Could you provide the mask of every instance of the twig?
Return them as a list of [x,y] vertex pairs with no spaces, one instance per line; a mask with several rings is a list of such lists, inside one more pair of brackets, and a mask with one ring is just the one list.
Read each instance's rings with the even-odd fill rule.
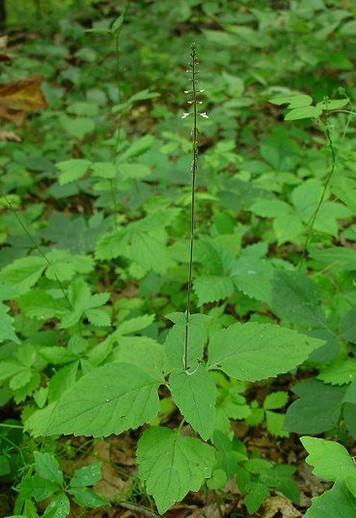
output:
[[128,510],[137,512],[140,514],[149,518],[159,518],[159,515],[145,507],[139,505],[126,502],[118,502],[116,505]]

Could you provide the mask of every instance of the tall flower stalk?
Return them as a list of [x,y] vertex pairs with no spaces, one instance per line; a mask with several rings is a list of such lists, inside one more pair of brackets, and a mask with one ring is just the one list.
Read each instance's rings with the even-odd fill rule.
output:
[[192,111],[183,114],[183,119],[191,115],[193,120],[191,133],[192,139],[192,155],[191,178],[191,200],[190,223],[190,234],[189,257],[188,278],[186,304],[185,326],[184,347],[183,363],[185,371],[189,367],[188,362],[189,340],[189,319],[191,311],[191,298],[192,286],[193,264],[193,257],[195,230],[195,196],[196,180],[198,164],[198,115],[207,118],[207,114],[204,112],[199,114],[197,105],[202,103],[198,99],[198,94],[202,92],[198,87],[198,67],[196,44],[192,43],[190,56],[191,60],[187,71],[190,75],[191,88],[184,93],[191,95],[187,103],[192,106]]

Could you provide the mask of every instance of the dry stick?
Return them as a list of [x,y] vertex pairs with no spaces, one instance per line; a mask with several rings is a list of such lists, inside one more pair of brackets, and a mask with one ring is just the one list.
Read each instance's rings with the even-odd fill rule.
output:
[[117,505],[125,509],[127,509],[131,511],[134,511],[140,514],[149,518],[159,518],[159,515],[145,507],[129,503],[130,502],[119,502]]
[[328,117],[328,113],[326,110],[326,120],[325,131],[331,156],[331,166],[325,182],[323,188],[318,204],[309,222],[308,227],[306,239],[303,248],[302,257],[299,263],[298,268],[300,269],[304,262],[307,256],[307,249],[311,240],[313,232],[313,228],[320,209],[325,197],[326,192],[336,168],[336,155],[333,143],[330,132],[329,121]]
[[192,98],[191,103],[193,107],[192,147],[192,170],[191,193],[190,235],[190,242],[189,265],[188,277],[187,296],[186,308],[185,329],[184,354],[183,361],[185,370],[188,370],[188,355],[189,333],[189,317],[191,309],[192,274],[193,253],[194,243],[195,206],[195,187],[198,159],[198,139],[197,116],[197,108],[196,67],[197,63],[196,58],[196,46],[193,42],[191,49],[191,56],[192,60],[190,64],[191,68]]

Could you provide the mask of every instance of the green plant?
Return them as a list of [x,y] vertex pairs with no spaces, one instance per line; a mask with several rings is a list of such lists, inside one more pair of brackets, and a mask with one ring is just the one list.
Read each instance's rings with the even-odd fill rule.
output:
[[[86,504],[70,494],[71,466],[88,464],[94,456],[102,462],[104,480],[97,493],[113,506],[155,514],[154,498],[161,513],[180,499],[208,514],[269,513],[277,500],[289,506],[291,513],[337,514],[339,507],[350,515],[353,497],[339,473],[326,476],[327,484],[338,478],[319,512],[317,501],[307,510],[310,492],[301,475],[303,463],[298,447],[293,457],[296,434],[323,434],[345,445],[356,436],[355,359],[355,201],[354,100],[353,39],[355,35],[352,7],[333,1],[272,2],[244,0],[238,7],[227,1],[142,2],[59,4],[52,0],[28,32],[9,32],[8,45],[2,38],[0,53],[1,82],[5,83],[37,72],[44,75],[42,88],[49,107],[28,116],[23,126],[14,126],[11,109],[0,133],[0,409],[0,515],[22,514],[34,518],[43,512],[57,514],[71,502],[71,514],[86,515]],[[48,499],[22,498],[22,489],[36,473],[33,454],[50,455],[52,465],[62,465],[64,484],[57,484]],[[203,90],[209,118],[197,108],[201,91],[188,92],[192,103],[183,118],[179,117],[186,87],[185,54],[190,41],[196,41],[202,62],[198,86],[189,75],[189,88]],[[14,1],[10,11],[12,22],[18,2]],[[292,479],[296,475],[302,499]],[[1,86],[0,115],[4,112]]]
[[[95,493],[90,487],[96,484],[101,478],[101,468],[99,462],[77,469],[74,473],[70,481],[66,483],[63,473],[55,457],[49,453],[42,453],[35,450],[33,469],[30,469],[21,482],[15,510],[19,515],[28,517],[27,512],[34,509],[33,501],[40,502],[47,501],[51,496],[51,501],[42,516],[46,517],[59,516],[67,517],[70,512],[70,497],[79,505],[89,508],[95,508],[106,505],[107,501]],[[31,513],[31,517],[39,515]]]
[[313,467],[313,473],[323,480],[334,483],[333,487],[320,496],[313,499],[311,508],[307,511],[306,516],[312,518],[323,515],[327,516],[336,511],[344,516],[351,516],[355,513],[356,507],[355,482],[356,484],[356,471],[354,460],[348,453],[346,449],[339,443],[318,438],[308,437],[302,437],[301,440],[305,448],[309,454],[305,461]]

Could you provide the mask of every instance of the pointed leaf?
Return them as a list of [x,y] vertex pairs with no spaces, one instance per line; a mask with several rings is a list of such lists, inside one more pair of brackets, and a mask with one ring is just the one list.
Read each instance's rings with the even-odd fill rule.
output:
[[113,433],[118,434],[131,428],[135,428],[155,418],[159,409],[159,402],[157,390],[160,383],[138,367],[130,364],[114,362],[94,369],[84,376],[67,391],[59,401],[50,416],[45,435],[52,435],[69,434],[100,437],[109,435]]
[[152,495],[156,503],[159,513],[162,514],[176,502],[181,501],[189,491],[198,491],[205,480],[210,477],[215,460],[214,449],[196,438],[186,437],[170,429],[161,427],[154,427],[146,431],[141,437],[138,443],[137,456],[139,467],[139,476],[145,483],[148,494]]
[[216,387],[213,380],[203,365],[200,365],[195,372],[191,373],[184,371],[172,374],[169,379],[170,387],[173,399],[186,421],[190,423],[193,429],[199,433],[204,440],[208,440],[212,436],[215,420]]
[[282,327],[271,324],[249,323],[243,325],[235,324],[226,329],[220,330],[214,333],[209,343],[209,362],[212,367],[219,368],[229,375],[244,381],[253,381],[265,379],[293,369],[306,360],[311,352],[322,345],[321,341]]

